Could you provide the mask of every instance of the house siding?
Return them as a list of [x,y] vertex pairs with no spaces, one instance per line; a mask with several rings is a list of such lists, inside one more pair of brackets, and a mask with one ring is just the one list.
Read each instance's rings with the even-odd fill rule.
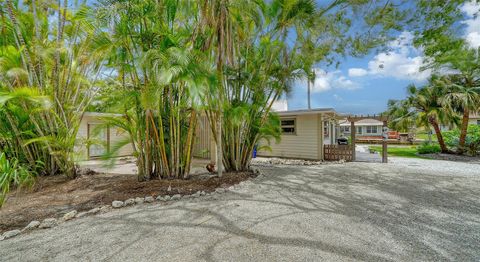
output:
[[[85,114],[82,119],[80,123],[79,128],[77,135],[75,150],[77,160],[85,160],[89,158],[88,153],[88,149],[86,141],[89,137],[89,124],[99,124],[104,123],[99,116],[94,116]],[[128,133],[114,127],[108,128],[107,140],[109,139],[107,144],[111,149],[117,143],[124,140],[129,138]],[[133,154],[133,148],[130,143],[119,149],[117,156],[129,156]]]
[[281,135],[281,140],[278,144],[272,141],[270,147],[272,151],[262,150],[257,154],[260,156],[264,156],[292,158],[313,159],[320,159],[321,150],[319,150],[318,144],[320,131],[319,130],[319,118],[317,114],[313,114],[309,115],[305,115],[282,117],[280,118],[290,119],[295,118],[296,122],[296,127],[295,134],[289,134]]

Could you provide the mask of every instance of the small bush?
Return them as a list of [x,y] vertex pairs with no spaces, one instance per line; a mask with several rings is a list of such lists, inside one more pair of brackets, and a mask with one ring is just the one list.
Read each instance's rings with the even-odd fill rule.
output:
[[33,185],[34,181],[34,174],[27,169],[20,165],[16,158],[12,158],[8,159],[4,153],[0,153],[0,209],[7,198],[6,197],[9,192],[12,185],[18,187],[29,187]]
[[[465,149],[467,154],[473,156],[478,155],[480,148],[480,125],[469,125],[467,130],[467,134],[465,144]],[[461,131],[457,128],[449,131],[442,132],[445,142],[448,147],[456,149],[458,147],[460,132]]]
[[417,148],[419,154],[428,154],[437,153],[441,152],[441,149],[439,145],[438,144],[430,143],[425,143],[421,145]]

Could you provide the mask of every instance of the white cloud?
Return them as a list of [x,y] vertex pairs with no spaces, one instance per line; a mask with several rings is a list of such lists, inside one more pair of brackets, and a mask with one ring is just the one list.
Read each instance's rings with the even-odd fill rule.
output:
[[411,56],[407,53],[399,52],[391,52],[389,53],[381,53],[375,56],[373,60],[368,63],[368,68],[369,74],[384,77],[391,77],[402,80],[408,80],[421,81],[426,80],[430,76],[431,72],[430,70],[421,70],[421,68],[424,64],[424,57],[419,55],[417,56]]
[[327,71],[320,69],[315,69],[315,73],[316,77],[313,84],[312,88],[312,92],[316,93],[323,92],[333,89],[342,89],[353,90],[361,87],[356,83],[344,76],[342,74],[340,71],[327,72]]
[[421,50],[414,48],[412,44],[414,37],[412,33],[404,31],[397,38],[389,43],[388,46],[391,50],[390,52],[384,52],[377,54],[368,64],[368,69],[354,68],[349,69],[349,76],[353,77],[354,76],[359,77],[368,75],[380,77],[392,77],[396,79],[404,80],[421,81],[425,80],[430,76],[431,72],[430,70],[421,71],[424,60]]
[[462,12],[469,18],[461,23],[466,24],[466,30],[465,37],[466,41],[470,44],[471,47],[476,48],[480,47],[480,17],[478,16],[480,12],[480,3],[476,3],[472,1],[464,4],[461,8]]
[[368,71],[362,68],[350,68],[348,71],[348,75],[351,77],[359,77],[364,76],[368,74]]

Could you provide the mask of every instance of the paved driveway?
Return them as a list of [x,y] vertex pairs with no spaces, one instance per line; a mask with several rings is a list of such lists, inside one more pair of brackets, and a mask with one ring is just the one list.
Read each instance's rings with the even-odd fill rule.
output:
[[321,260],[338,261],[364,260],[369,261],[455,260],[460,261],[480,261],[480,169],[471,166],[459,167],[458,171],[465,170],[469,171],[450,173],[441,168],[418,170],[417,165],[410,165],[400,162],[386,165],[374,163],[351,163],[343,165],[325,165],[316,167],[292,166],[262,167],[266,176],[240,186],[232,192],[204,199],[186,200],[168,204],[160,203],[140,205],[65,223],[54,229],[40,230],[0,242],[0,260],[32,261],[36,260],[73,261],[85,260],[124,261],[317,261]]

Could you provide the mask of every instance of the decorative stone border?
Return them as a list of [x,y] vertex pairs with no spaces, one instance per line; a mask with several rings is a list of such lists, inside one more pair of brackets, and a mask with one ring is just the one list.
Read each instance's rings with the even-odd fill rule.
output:
[[[135,198],[130,198],[124,201],[114,200],[111,205],[105,205],[101,207],[97,207],[87,211],[79,212],[77,210],[73,210],[63,215],[60,219],[54,218],[46,218],[41,222],[35,220],[31,222],[21,230],[18,229],[7,231],[0,235],[0,241],[14,237],[26,232],[38,229],[54,228],[60,224],[71,220],[101,213],[105,213],[112,209],[117,209],[138,204],[158,202],[166,202],[200,198],[201,197],[206,197],[229,192],[253,184],[249,179],[239,183],[239,184],[225,188],[220,187],[211,192],[198,191],[190,195],[184,195],[176,194],[171,196],[169,195],[162,196],[160,195],[155,198],[152,196],[139,197]],[[251,171],[258,176],[252,179],[256,179],[264,177],[259,168],[252,166]]]

